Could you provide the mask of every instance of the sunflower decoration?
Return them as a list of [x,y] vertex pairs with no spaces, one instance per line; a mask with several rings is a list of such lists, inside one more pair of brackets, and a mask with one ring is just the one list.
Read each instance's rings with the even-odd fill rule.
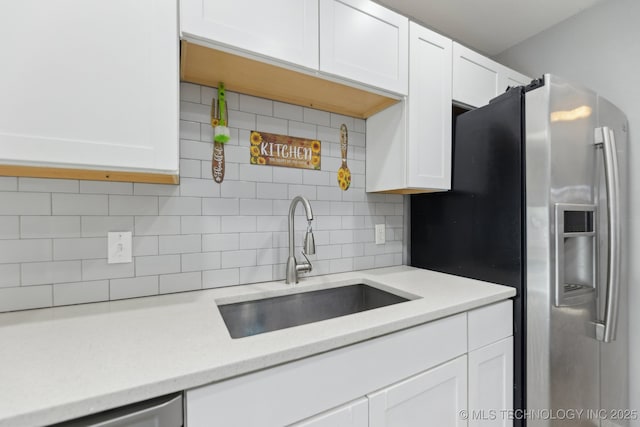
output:
[[258,146],[263,140],[262,136],[259,132],[253,131],[252,130],[250,137],[250,141],[252,146]]
[[263,157],[261,156],[257,158],[257,163],[260,165],[265,165],[266,163],[266,159]]
[[312,152],[317,155],[320,151],[321,147],[320,141],[316,140],[313,140],[311,143]]
[[250,152],[252,157],[256,157],[260,155],[260,150],[258,146],[254,145],[253,144],[250,148]]
[[317,155],[312,155],[311,162],[315,169],[319,169],[320,165],[320,157]]

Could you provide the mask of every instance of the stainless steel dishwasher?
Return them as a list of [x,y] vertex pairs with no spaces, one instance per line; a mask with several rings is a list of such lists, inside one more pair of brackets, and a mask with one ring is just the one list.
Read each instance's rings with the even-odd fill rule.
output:
[[96,414],[57,424],[49,427],[183,427],[183,403],[182,394],[173,394],[117,408]]

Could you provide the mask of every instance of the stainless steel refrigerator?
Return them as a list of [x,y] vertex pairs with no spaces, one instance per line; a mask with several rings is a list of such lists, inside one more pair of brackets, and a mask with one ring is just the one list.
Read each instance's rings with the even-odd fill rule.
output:
[[548,74],[524,87],[512,88],[483,107],[457,115],[454,126],[451,191],[411,196],[410,265],[516,287],[517,295],[514,299],[514,405],[515,425],[542,426],[626,426],[634,415],[628,411],[627,198],[627,119],[618,108],[591,90]]

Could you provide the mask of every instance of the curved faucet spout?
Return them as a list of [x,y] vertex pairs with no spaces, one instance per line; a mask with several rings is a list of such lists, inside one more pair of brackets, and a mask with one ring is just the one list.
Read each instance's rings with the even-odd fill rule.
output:
[[[292,199],[289,211],[288,225],[289,241],[289,255],[286,268],[286,278],[285,283],[289,284],[298,282],[298,272],[311,272],[312,266],[305,254],[315,254],[315,246],[311,226],[311,222],[313,218],[312,208],[308,200],[302,196],[297,196]],[[303,253],[307,262],[299,264],[295,258],[295,251],[294,222],[295,210],[298,203],[302,203],[308,222],[308,226]]]

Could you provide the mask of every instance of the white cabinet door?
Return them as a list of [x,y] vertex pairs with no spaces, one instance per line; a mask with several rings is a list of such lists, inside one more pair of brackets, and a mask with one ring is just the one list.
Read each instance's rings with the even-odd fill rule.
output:
[[407,159],[408,167],[408,187],[413,188],[424,188],[446,190],[451,189],[451,105],[452,99],[451,88],[452,40],[411,22],[410,31],[410,85],[408,100],[408,154]]
[[509,419],[507,411],[513,410],[513,337],[509,337],[502,340],[470,352],[468,356],[469,388],[469,427],[484,427],[488,426],[501,427],[513,426],[513,422]]
[[501,65],[499,76],[499,93],[504,92],[508,87],[519,86],[524,86],[530,83],[532,79],[509,68]]
[[452,44],[451,40],[412,22],[410,23],[409,96],[403,101],[367,119],[366,182],[366,191],[371,192],[387,191],[407,192],[421,192],[421,190],[449,190],[451,185],[451,76]]
[[252,0],[181,0],[181,29],[182,37],[195,42],[208,42],[247,51],[256,54],[285,61],[305,67],[318,70],[318,58],[318,0],[272,0],[268,1]]
[[466,426],[466,420],[460,413],[467,408],[467,356],[462,356],[438,367],[412,377],[408,379],[369,395],[369,415],[370,427],[421,427],[426,426],[451,427],[459,427]]
[[291,427],[368,427],[368,399],[362,398],[351,403],[323,413],[300,422],[292,424]]
[[502,66],[496,62],[455,42],[453,42],[453,100],[472,107],[479,107],[485,105],[499,93],[499,73]]
[[408,65],[408,19],[369,0],[320,0],[320,71],[349,79],[359,83],[376,87],[403,95],[407,95]]
[[69,0],[62,2],[43,0],[5,1],[0,8],[0,49],[3,58],[0,76],[0,163],[82,169],[101,169],[178,174],[178,103],[179,83],[178,70],[177,5],[174,1],[140,0],[111,0],[105,1]]

